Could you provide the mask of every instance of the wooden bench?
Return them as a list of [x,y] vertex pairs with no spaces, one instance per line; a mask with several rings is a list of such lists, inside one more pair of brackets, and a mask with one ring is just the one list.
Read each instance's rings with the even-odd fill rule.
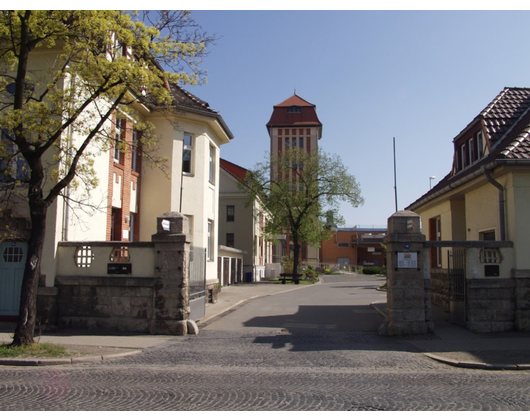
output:
[[288,280],[292,281],[296,284],[299,284],[299,279],[301,276],[299,273],[296,277],[291,273],[281,273],[280,276],[280,278],[282,282],[282,284],[286,284],[287,279]]

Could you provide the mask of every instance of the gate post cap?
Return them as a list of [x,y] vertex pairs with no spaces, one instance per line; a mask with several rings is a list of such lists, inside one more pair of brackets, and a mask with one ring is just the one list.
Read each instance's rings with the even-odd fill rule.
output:
[[388,222],[388,233],[421,233],[420,226],[420,216],[412,211],[403,210],[395,213],[389,217]]

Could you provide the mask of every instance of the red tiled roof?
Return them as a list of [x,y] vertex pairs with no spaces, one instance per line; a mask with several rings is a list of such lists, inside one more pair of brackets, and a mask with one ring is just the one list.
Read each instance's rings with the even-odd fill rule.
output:
[[[267,125],[268,131],[273,126],[322,126],[322,125],[318,118],[316,111],[316,106],[306,101],[297,95],[294,95],[281,103],[273,107],[273,111],[270,119]],[[293,106],[300,107],[300,112],[289,112],[289,108]]]
[[236,178],[242,181],[246,178],[247,171],[248,170],[235,164],[220,158],[220,167]]
[[299,107],[306,106],[315,107],[315,105],[310,103],[306,101],[302,98],[295,94],[281,103],[275,106],[278,107],[301,106]]
[[475,119],[454,139],[456,140],[471,126],[482,119],[488,137],[492,145],[496,143],[519,119],[523,113],[527,111],[530,106],[530,88],[525,88],[507,87],[502,90],[487,107],[479,113]]
[[456,142],[471,127],[476,125],[480,121],[482,122],[490,141],[491,148],[488,155],[465,169],[454,174],[450,173],[446,176],[428,192],[406,208],[413,210],[460,182],[464,182],[467,178],[476,176],[476,171],[489,164],[502,164],[502,161],[515,160],[530,164],[530,88],[506,88],[455,138]]
[[208,114],[217,119],[230,139],[234,137],[220,113],[212,109],[209,104],[176,84],[170,83],[168,87],[171,93],[173,100],[173,106]]

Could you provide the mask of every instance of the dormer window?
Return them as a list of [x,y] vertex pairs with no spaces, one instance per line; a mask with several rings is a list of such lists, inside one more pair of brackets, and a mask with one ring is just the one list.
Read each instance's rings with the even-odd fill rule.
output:
[[301,111],[301,107],[297,106],[290,106],[288,109],[288,113],[300,113]]
[[485,144],[482,131],[479,131],[464,141],[458,142],[455,146],[455,173],[461,171],[484,157],[486,153]]

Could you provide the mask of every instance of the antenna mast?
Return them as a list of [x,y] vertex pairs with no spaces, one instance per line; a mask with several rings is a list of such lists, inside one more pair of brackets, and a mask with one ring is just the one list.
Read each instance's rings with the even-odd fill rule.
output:
[[393,139],[393,146],[394,166],[394,180],[395,200],[395,210],[397,213],[398,209],[398,205],[397,190],[396,169],[396,155],[395,140],[395,136]]

